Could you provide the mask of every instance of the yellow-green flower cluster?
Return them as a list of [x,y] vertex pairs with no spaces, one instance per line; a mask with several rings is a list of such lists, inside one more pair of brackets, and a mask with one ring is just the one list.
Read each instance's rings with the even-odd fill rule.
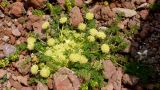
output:
[[60,23],[63,24],[67,22],[67,17],[61,17],[60,19]]
[[82,31],[86,30],[86,24],[82,23],[81,22],[78,26],[78,28],[81,32]]
[[40,75],[45,78],[49,77],[50,75],[50,71],[49,67],[46,66],[44,67],[40,70]]
[[71,62],[78,62],[82,64],[89,62],[88,61],[88,59],[83,55],[77,53],[73,53],[71,54],[70,54],[69,58]]
[[50,24],[48,23],[50,22],[46,21],[42,24],[42,29],[44,29],[44,30],[48,29]]
[[93,28],[89,30],[89,32],[91,36],[95,36],[100,39],[105,39],[106,38],[106,34],[102,31],[98,31],[94,28]]
[[34,75],[36,75],[38,73],[38,69],[39,69],[37,65],[32,65],[31,69],[31,73]]
[[101,47],[101,51],[104,53],[109,53],[110,49],[109,45],[107,44],[102,44]]
[[27,40],[27,47],[29,50],[33,50],[34,49],[34,45],[36,41],[37,40],[33,37],[29,37]]
[[88,12],[87,14],[86,12],[86,17],[84,17],[88,20],[92,20],[94,18],[94,14],[90,12]]
[[105,39],[106,38],[106,34],[104,32],[100,31],[99,31],[96,36],[97,36],[97,38],[101,39]]
[[53,46],[55,44],[55,40],[53,38],[49,38],[47,41],[48,46]]
[[90,42],[94,42],[95,41],[95,37],[90,35],[90,36],[87,37],[88,41]]

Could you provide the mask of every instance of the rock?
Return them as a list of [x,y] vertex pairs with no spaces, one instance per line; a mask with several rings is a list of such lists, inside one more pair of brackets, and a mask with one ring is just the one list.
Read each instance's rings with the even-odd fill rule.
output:
[[123,30],[125,27],[123,22],[119,22],[121,23],[118,23],[118,27]]
[[62,8],[64,8],[65,4],[65,0],[57,0],[57,1]]
[[135,0],[135,3],[138,4],[138,5],[146,2],[146,0]]
[[0,18],[3,18],[5,16],[1,10],[0,11]]
[[19,82],[12,80],[14,79],[9,79],[9,81],[12,87],[13,86],[15,88],[17,89],[15,90],[21,90],[22,86],[23,87]]
[[80,10],[76,5],[75,7],[73,7],[69,15],[70,15],[70,23],[74,26],[78,26],[80,22],[81,24],[84,20],[82,14]]
[[116,72],[116,68],[113,64],[112,61],[108,60],[107,60],[103,62],[104,73],[103,71],[104,75],[104,76],[106,79],[110,79],[115,72]]
[[0,69],[0,79],[4,77],[5,74],[6,76],[7,72],[8,71],[1,69]]
[[140,79],[135,76],[133,76],[126,74],[124,74],[122,80],[122,82],[126,85],[128,85],[133,86],[137,84],[139,80]]
[[75,76],[74,72],[67,68],[63,67],[64,68],[61,68],[58,70],[59,71],[54,74],[54,79],[53,77],[54,81],[54,86],[56,87],[53,87],[57,90],[79,90],[80,86],[80,82],[76,75]]
[[149,5],[150,4],[153,4],[157,1],[155,0],[148,0]]
[[2,40],[5,42],[8,42],[9,40],[9,36],[5,36],[7,35],[3,36]]
[[104,87],[100,90],[113,90],[113,84],[109,83],[110,84],[106,84],[108,85]]
[[14,4],[13,2],[13,6],[11,8],[9,12],[11,13],[9,14],[12,14],[17,17],[21,17],[23,14],[25,10],[24,7],[23,3],[19,2],[15,2]]
[[4,53],[2,52],[4,51],[0,51],[0,59],[5,57]]
[[135,7],[133,3],[131,2],[130,2],[124,1],[126,2],[122,2],[122,6],[125,8],[130,9],[134,9]]
[[103,6],[101,5],[96,4],[94,7],[89,10],[90,12],[94,13],[94,15],[97,20],[102,18],[101,15],[101,10]]
[[40,82],[38,82],[36,89],[37,90],[48,90],[48,87],[44,84]]
[[36,22],[32,24],[33,26],[34,33],[35,33],[39,35],[41,39],[44,39],[46,37],[46,33],[45,35],[44,30],[42,30],[42,26],[43,22],[41,21],[37,22]]
[[16,29],[12,29],[12,34],[17,37],[21,36],[21,31],[20,33],[19,29],[15,28]]
[[28,77],[26,76],[22,77],[24,76],[17,76],[17,80],[21,83],[26,86],[28,86]]
[[109,80],[109,83],[112,83],[113,85],[114,90],[121,90],[121,86],[122,82],[121,82],[123,74],[122,70],[123,69],[119,67],[117,70]]
[[139,13],[141,17],[143,20],[147,19],[148,14],[149,16],[149,11],[147,10],[141,10],[143,11],[139,11],[141,12]]
[[21,74],[26,75],[30,70],[31,65],[30,61],[27,60],[27,56],[20,55],[19,59],[15,64],[15,66]]
[[116,13],[124,13],[124,16],[127,17],[132,17],[136,15],[138,13],[134,10],[122,8],[113,8],[112,10]]
[[149,3],[145,3],[141,4],[141,5],[137,7],[137,9],[144,8],[148,8],[149,7]]
[[48,79],[48,83],[47,84],[49,89],[53,89],[53,84],[52,79]]
[[47,2],[47,0],[28,0],[30,6],[31,6],[37,9],[41,9],[45,7],[45,5]]
[[12,45],[8,44],[4,44],[2,48],[5,56],[10,56],[8,55],[12,54],[16,52],[16,48]]
[[33,88],[31,87],[22,87],[21,90],[33,90]]
[[75,0],[75,5],[79,7],[81,7],[83,4],[84,3],[83,0]]
[[116,8],[116,4],[114,3],[110,3],[110,5],[109,5],[111,9]]

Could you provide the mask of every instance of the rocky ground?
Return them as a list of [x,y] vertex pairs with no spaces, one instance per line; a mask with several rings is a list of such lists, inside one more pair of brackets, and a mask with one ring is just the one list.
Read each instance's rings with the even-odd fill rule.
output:
[[[103,90],[159,90],[160,88],[159,84],[160,82],[160,50],[159,46],[160,42],[160,9],[157,9],[158,4],[155,8],[151,5],[160,3],[158,0],[110,0],[106,2],[99,0],[86,0],[88,1],[80,0],[75,0],[75,7],[73,7],[69,13],[70,18],[69,20],[72,26],[76,26],[80,23],[84,21],[83,18],[83,4],[87,4],[90,12],[94,13],[96,21],[96,25],[102,29],[107,28],[115,21],[117,13],[122,12],[123,16],[118,24],[119,29],[120,27],[121,33],[119,34],[124,34],[128,35],[125,39],[129,46],[122,52],[121,51],[122,55],[126,55],[130,58],[128,62],[132,61],[133,62],[141,62],[145,63],[145,65],[153,67],[156,72],[156,75],[152,76],[148,80],[147,84],[144,85],[141,81],[140,77],[126,73],[124,68],[120,65],[114,63],[110,60],[103,61],[102,66],[103,64],[103,70],[104,78],[108,80],[108,84],[100,89]],[[41,40],[45,39],[45,34],[41,27],[44,21],[50,20],[51,16],[48,14],[43,15],[42,17],[35,15],[33,15],[32,10],[35,9],[41,9],[45,8],[45,4],[48,0],[8,0],[9,4],[5,3],[1,4],[6,0],[0,0],[1,3],[0,8],[0,59],[7,57],[12,53],[16,52],[16,46],[27,42],[27,39],[30,32],[39,33]],[[29,80],[31,75],[29,74],[32,63],[30,61],[22,67],[22,64],[26,61],[29,56],[29,51],[25,50],[20,53],[18,61],[14,61],[10,63],[8,67],[0,68],[0,90],[79,90],[82,80],[71,70],[67,68],[63,67],[59,69],[56,73],[49,78],[47,84],[42,84],[44,83],[38,81],[38,83],[30,85]],[[51,3],[55,3],[59,5],[63,8],[65,8],[65,0],[59,0],[55,1],[49,0]],[[136,33],[130,32],[133,28],[138,30]],[[95,88],[92,90],[100,90]],[[124,64],[120,62],[120,64]],[[7,87],[8,89],[4,89]],[[9,88],[14,87],[11,89]]]

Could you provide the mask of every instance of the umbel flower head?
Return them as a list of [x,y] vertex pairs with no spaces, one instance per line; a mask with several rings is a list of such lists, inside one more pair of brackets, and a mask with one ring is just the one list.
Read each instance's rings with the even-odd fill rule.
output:
[[70,54],[69,58],[71,61],[72,62],[78,62],[80,60],[81,56],[81,55],[77,53],[72,53],[74,54]]
[[102,44],[101,47],[101,51],[104,53],[109,53],[110,49],[109,45],[107,44]]
[[52,50],[48,49],[50,50],[46,50],[45,55],[48,56],[52,56],[53,54]]
[[89,30],[90,35],[95,36],[97,35],[98,31],[94,28],[93,28]]
[[89,42],[94,42],[95,41],[95,37],[93,36],[88,36],[87,38]]
[[42,29],[44,29],[44,30],[48,29],[50,24],[48,23],[50,22],[46,21],[42,24]]
[[36,41],[37,40],[33,37],[29,37],[27,40],[27,47],[29,50],[33,50],[34,48],[34,44]]
[[47,41],[48,46],[53,46],[55,44],[55,40],[53,38],[49,38]]
[[82,23],[81,22],[78,26],[78,29],[82,31],[84,31],[86,28],[86,24]]
[[94,18],[94,14],[90,12],[88,12],[87,14],[86,12],[86,17],[84,17],[88,20],[92,20]]
[[67,17],[61,17],[60,19],[60,23],[63,24],[67,22]]
[[34,75],[38,73],[38,66],[36,65],[32,65],[31,69],[31,73]]
[[50,71],[49,67],[46,66],[42,68],[40,72],[40,75],[45,78],[49,77],[50,73]]
[[100,31],[99,31],[96,36],[97,36],[97,38],[101,39],[105,39],[106,38],[106,34],[104,32]]
[[79,62],[82,64],[84,64],[88,62],[88,59],[83,55],[81,55]]

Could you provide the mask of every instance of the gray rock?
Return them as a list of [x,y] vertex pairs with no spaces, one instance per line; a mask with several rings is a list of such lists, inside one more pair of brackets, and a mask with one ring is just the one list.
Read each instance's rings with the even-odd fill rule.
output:
[[4,44],[2,47],[2,49],[4,53],[5,56],[10,56],[8,55],[12,54],[16,52],[16,48],[12,45],[8,44]]
[[116,13],[124,13],[124,16],[127,17],[132,17],[136,15],[138,13],[134,10],[122,8],[113,8],[112,10]]
[[0,11],[0,17],[3,18],[5,16],[1,10]]

